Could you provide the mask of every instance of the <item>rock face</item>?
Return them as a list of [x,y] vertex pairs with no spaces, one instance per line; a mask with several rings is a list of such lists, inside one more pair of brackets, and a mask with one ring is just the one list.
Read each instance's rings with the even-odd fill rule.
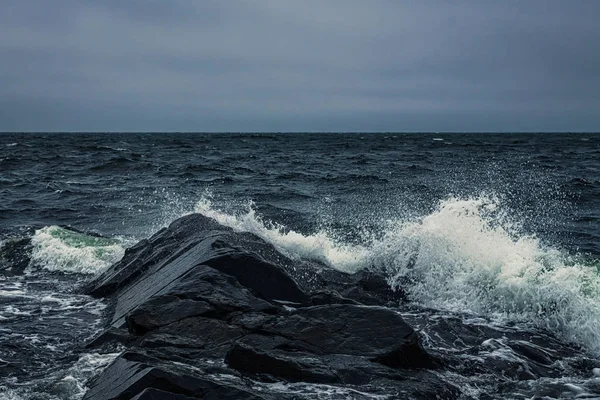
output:
[[95,296],[109,298],[111,306],[106,331],[90,343],[90,347],[126,346],[127,351],[89,384],[85,400],[132,399],[266,399],[303,398],[297,388],[302,387],[304,392],[326,385],[354,397],[367,393],[392,398],[457,398],[459,388],[439,380],[435,371],[441,365],[422,348],[417,333],[392,309],[382,305],[402,300],[402,294],[391,291],[380,276],[369,273],[347,275],[318,264],[292,261],[255,235],[234,232],[211,219],[195,214],[182,218],[127,251],[124,258],[90,284],[88,292]]

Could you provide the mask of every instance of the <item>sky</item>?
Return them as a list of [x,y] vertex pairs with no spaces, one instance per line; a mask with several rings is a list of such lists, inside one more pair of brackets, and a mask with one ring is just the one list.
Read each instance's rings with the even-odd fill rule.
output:
[[600,131],[600,0],[303,0],[1,0],[0,5],[0,131],[399,131]]

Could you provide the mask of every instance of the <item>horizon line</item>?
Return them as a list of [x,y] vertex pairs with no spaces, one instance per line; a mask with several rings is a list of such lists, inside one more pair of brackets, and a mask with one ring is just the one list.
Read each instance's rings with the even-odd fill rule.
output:
[[56,133],[87,134],[147,134],[152,133],[161,134],[599,134],[600,130],[594,131],[535,131],[531,130],[525,131],[478,131],[474,130],[464,131],[333,131],[329,130],[325,131],[227,131],[143,131],[128,130],[120,131],[116,130],[104,131],[90,131],[68,130],[63,131],[57,130],[50,131],[0,131],[0,134],[40,134],[47,133],[52,134]]

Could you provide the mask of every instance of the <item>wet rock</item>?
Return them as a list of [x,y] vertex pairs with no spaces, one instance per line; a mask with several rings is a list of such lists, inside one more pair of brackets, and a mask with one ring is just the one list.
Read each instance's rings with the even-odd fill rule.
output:
[[166,286],[153,297],[138,306],[127,315],[127,325],[131,331],[137,334],[141,334],[186,318],[205,315],[223,315],[236,311],[258,311],[268,313],[277,312],[277,307],[253,295],[250,291],[239,284],[235,278],[225,275],[210,267],[203,265],[198,265],[172,283]]
[[401,290],[394,290],[390,287],[385,278],[381,275],[371,271],[360,271],[354,274],[349,274],[330,269],[320,269],[318,274],[322,282],[322,287],[333,291],[338,294],[341,298],[354,301],[354,302],[367,305],[396,306],[405,303],[407,300],[405,293]]
[[320,291],[311,294],[311,303],[314,305],[340,304],[352,304],[357,305],[362,304],[357,301],[343,297],[338,292],[334,291]]
[[291,382],[351,387],[386,396],[428,398],[434,393],[444,393],[447,399],[459,391],[453,385],[441,382],[430,369],[439,367],[422,347],[418,335],[397,312],[381,305],[401,301],[387,285],[385,279],[371,272],[350,275],[315,264],[307,280],[297,278],[306,272],[307,264],[294,262],[254,235],[234,232],[205,217],[192,215],[178,220],[152,237],[129,249],[122,260],[92,282],[89,293],[110,298],[108,330],[89,345],[100,346],[113,342],[126,346],[130,351],[121,356],[91,384],[85,400],[124,399],[150,399],[160,396],[186,396],[190,398],[284,398],[282,392],[272,393],[260,385]]
[[194,400],[200,398],[194,397],[194,398],[161,390],[150,388],[151,389],[146,389],[142,392],[131,399],[133,400]]
[[[322,358],[315,357],[312,353],[297,351],[304,346],[281,338],[255,337],[254,341],[250,338],[235,343],[228,351],[225,360],[228,365],[238,370],[255,374],[265,374],[293,381],[298,381],[322,383],[329,383],[340,382],[341,380]],[[287,349],[288,351],[277,350],[279,349]]]
[[364,270],[358,272],[353,276],[355,280],[352,285],[351,288],[342,293],[345,296],[363,303],[375,305],[376,304],[401,303],[406,302],[407,299],[405,294],[401,289],[393,290],[383,276],[374,272]]
[[125,345],[135,339],[131,336],[129,332],[123,329],[118,329],[110,327],[95,336],[91,341],[87,343],[86,348],[96,348],[111,344],[121,344]]
[[[207,223],[192,217],[185,229],[194,233],[190,239],[176,229],[182,226],[180,219],[165,230],[131,250],[122,260],[97,279],[91,286],[89,293],[93,295],[110,294],[115,298],[111,325],[117,328],[125,326],[125,317],[137,308],[146,304],[144,312],[133,313],[132,318],[147,315],[148,329],[169,322],[156,320],[152,315],[151,308],[165,316],[176,313],[169,318],[175,320],[194,315],[201,315],[212,310],[265,308],[269,307],[265,302],[261,306],[258,299],[253,299],[254,305],[248,304],[249,298],[254,296],[269,300],[278,300],[300,304],[308,303],[309,299],[284,269],[263,259],[249,250],[238,246],[242,241],[232,233],[223,228],[219,231],[204,231],[204,237],[191,228],[208,227],[215,228],[214,224]],[[253,296],[241,291],[228,285],[240,285],[252,292]],[[216,271],[235,278],[236,282],[222,278]],[[212,293],[207,286],[222,288],[219,292]],[[177,240],[181,240],[180,248],[175,245]],[[201,289],[196,290],[195,285],[201,285]],[[173,254],[167,254],[165,250],[171,250]]]
[[93,296],[104,297],[112,295],[121,288],[129,284],[141,275],[154,267],[158,267],[178,257],[213,231],[230,231],[230,229],[222,226],[212,219],[195,214],[175,220],[168,228],[164,228],[155,233],[150,239],[144,239],[132,247],[127,249],[122,259],[90,283],[87,292]]
[[282,268],[277,266],[262,259],[256,254],[248,253],[228,245],[225,240],[216,240],[211,244],[215,254],[204,263],[226,274],[233,276],[238,280],[240,284],[251,289],[259,295],[265,298],[275,300],[281,300],[289,302],[303,304],[308,302],[308,297]]
[[442,399],[457,399],[460,395],[460,390],[455,386],[439,380],[438,376],[427,370],[409,370],[392,368],[370,361],[364,357],[345,355],[317,355],[304,351],[301,343],[289,341],[283,338],[270,338],[255,336],[245,338],[235,343],[227,354],[226,361],[230,366],[251,376],[258,380],[274,381],[281,380],[293,382],[312,382],[318,384],[336,385],[357,388],[364,393],[381,394],[383,398]]
[[194,398],[209,399],[242,399],[255,400],[264,399],[265,397],[253,394],[249,389],[234,383],[227,384],[204,377],[191,370],[173,365],[163,365],[157,360],[153,360],[141,354],[131,353],[126,353],[116,359],[91,385],[83,400],[106,400],[110,399],[127,400],[143,393],[145,389],[152,388],[175,395],[181,395]]
[[434,363],[421,346],[416,333],[402,318],[399,314],[387,308],[381,307],[373,307],[342,304],[310,307],[299,309],[289,315],[277,317],[271,322],[264,325],[261,329],[268,333],[293,339],[314,346],[321,354],[342,354],[364,356],[386,365],[405,368],[419,368],[432,367]]
[[230,323],[216,319],[199,317],[182,320],[158,329],[143,336],[138,339],[139,346],[144,348],[153,347],[159,352],[167,356],[174,351],[173,347],[183,348],[186,350],[181,353],[184,358],[190,358],[202,356],[222,360],[228,349],[234,342],[237,339],[245,335],[247,331],[240,327]]
[[166,269],[175,278],[197,265],[204,264],[236,277],[241,284],[251,288],[264,297],[304,303],[307,299],[306,295],[289,275],[289,270],[293,270],[293,262],[282,255],[261,239],[251,234],[235,233],[230,229],[219,224],[214,220],[198,214],[191,214],[175,221],[167,228],[161,230],[147,240],[143,240],[131,248],[127,250],[122,260],[115,264],[90,284],[87,290],[89,294],[99,297],[104,297],[116,294],[123,288],[157,274]]

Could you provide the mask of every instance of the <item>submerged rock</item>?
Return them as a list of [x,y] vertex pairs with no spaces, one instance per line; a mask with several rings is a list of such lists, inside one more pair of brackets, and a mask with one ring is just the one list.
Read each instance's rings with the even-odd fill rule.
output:
[[2,241],[0,241],[0,273],[6,275],[13,275],[22,274],[29,264],[31,259],[31,255],[32,247],[30,237],[22,237],[20,238],[13,238]]
[[[360,388],[362,392],[394,397],[428,398],[442,394],[442,398],[455,398],[459,389],[439,379],[432,370],[440,366],[421,346],[418,334],[393,310],[379,305],[400,300],[401,296],[391,291],[382,278],[370,273],[347,275],[316,264],[311,265],[291,260],[254,235],[235,232],[202,215],[188,215],[128,250],[123,259],[97,278],[89,287],[90,295],[110,297],[111,306],[106,333],[93,341],[89,346],[104,346],[115,340],[129,349],[90,384],[85,400],[173,398],[264,399],[298,398],[284,390],[272,391],[269,384],[299,382]],[[309,279],[300,278],[312,270]]]

